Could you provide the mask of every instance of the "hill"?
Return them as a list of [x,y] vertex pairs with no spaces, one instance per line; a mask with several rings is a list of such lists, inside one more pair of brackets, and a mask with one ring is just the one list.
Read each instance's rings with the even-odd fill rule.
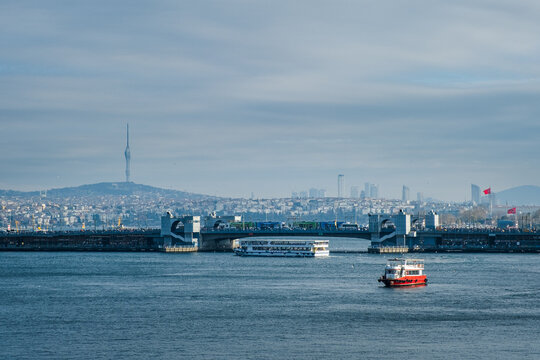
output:
[[[73,187],[59,188],[47,190],[47,197],[75,197],[98,196],[114,195],[118,196],[127,195],[137,195],[142,196],[146,195],[155,196],[163,196],[178,199],[196,199],[211,198],[211,196],[204,195],[175,190],[159,188],[147,185],[132,183],[134,182],[101,182],[103,183],[90,184]],[[7,190],[0,190],[0,196],[35,196],[40,195],[38,191],[27,192]]]
[[540,187],[532,185],[524,185],[501,191],[496,193],[496,197],[498,204],[519,205],[540,205]]

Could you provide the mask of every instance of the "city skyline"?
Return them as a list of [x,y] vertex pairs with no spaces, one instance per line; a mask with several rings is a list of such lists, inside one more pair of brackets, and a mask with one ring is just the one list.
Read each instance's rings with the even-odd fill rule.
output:
[[[470,198],[459,200],[445,200],[430,196],[425,200],[422,192],[417,192],[417,197],[415,201],[410,198],[410,190],[408,186],[403,185],[401,197],[392,197],[384,193],[379,193],[379,186],[368,182],[365,183],[365,190],[360,190],[360,185],[351,185],[349,195],[338,196],[334,194],[328,194],[326,189],[316,188],[312,188],[295,191],[285,195],[276,197],[270,197],[256,196],[252,191],[249,197],[242,196],[236,197],[214,195],[203,193],[198,193],[186,192],[180,189],[164,188],[157,187],[150,184],[142,184],[131,181],[123,181],[104,181],[99,183],[89,184],[81,184],[73,186],[60,187],[44,189],[34,189],[26,191],[13,190],[9,189],[0,189],[0,192],[5,192],[4,197],[30,196],[37,193],[43,198],[47,197],[48,192],[66,191],[71,192],[81,189],[84,193],[90,189],[96,189],[100,187],[106,188],[111,187],[117,191],[122,187],[125,190],[121,183],[132,184],[136,189],[147,188],[151,188],[161,191],[177,192],[189,195],[206,197],[211,198],[255,200],[260,199],[319,199],[324,198],[347,199],[353,199],[362,200],[366,199],[377,200],[399,200],[406,204],[412,201],[418,203],[422,203],[425,201],[440,203],[452,202],[453,203],[471,203],[475,206],[485,204],[489,198],[496,198],[497,192],[490,188],[484,189],[481,195],[474,190],[479,188],[476,184],[471,184],[472,191]],[[532,191],[531,195],[535,197],[540,189],[540,186],[530,185],[526,185],[505,189],[498,190],[504,193],[508,191],[519,192],[519,197],[527,196],[527,191]],[[488,195],[484,194],[487,190],[491,191]],[[479,197],[475,201],[475,193]],[[526,201],[522,204],[528,204]]]
[[[381,196],[401,199],[403,183],[410,187],[410,194],[422,193],[422,197],[458,201],[471,199],[471,184],[489,184],[495,192],[521,185],[540,185],[540,152],[537,145],[540,83],[538,25],[539,5],[535,2],[485,4],[480,1],[449,3],[440,1],[418,4],[325,3],[275,2],[271,7],[240,2],[195,4],[110,2],[87,4],[45,4],[35,1],[4,1],[0,7],[0,43],[4,50],[0,56],[0,123],[3,135],[0,145],[0,189],[39,190],[126,179],[139,183],[203,194],[233,197],[283,197],[305,188],[327,189],[327,196],[337,196],[336,174],[345,174],[347,185],[341,194],[347,197],[351,186],[373,183]],[[122,140],[128,119],[130,124],[130,163]]]

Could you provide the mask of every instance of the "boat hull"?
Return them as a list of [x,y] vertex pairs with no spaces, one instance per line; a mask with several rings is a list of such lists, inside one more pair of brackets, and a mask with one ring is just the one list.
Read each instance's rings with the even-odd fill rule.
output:
[[270,257],[322,257],[329,256],[329,251],[318,252],[312,253],[314,252],[303,252],[281,251],[260,251],[255,252],[239,251],[234,251],[235,254],[239,256],[247,256]]
[[408,276],[400,278],[392,279],[388,279],[384,277],[379,278],[378,281],[383,283],[386,287],[393,287],[416,286],[427,286],[427,278],[424,274],[424,276]]

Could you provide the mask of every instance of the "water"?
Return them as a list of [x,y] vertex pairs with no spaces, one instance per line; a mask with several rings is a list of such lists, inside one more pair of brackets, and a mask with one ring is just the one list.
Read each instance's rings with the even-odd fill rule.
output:
[[[0,253],[0,358],[11,359],[112,359],[184,358],[207,359],[315,359],[404,358],[427,359],[469,358],[480,359],[540,359],[540,353],[540,280],[539,256],[535,254],[425,254],[426,270],[430,283],[427,287],[407,289],[391,289],[380,287],[376,280],[384,267],[386,256],[362,254],[339,254],[324,258],[267,258],[237,257],[230,253],[163,254],[157,253],[7,253]],[[340,245],[333,248],[348,248],[346,240]]]

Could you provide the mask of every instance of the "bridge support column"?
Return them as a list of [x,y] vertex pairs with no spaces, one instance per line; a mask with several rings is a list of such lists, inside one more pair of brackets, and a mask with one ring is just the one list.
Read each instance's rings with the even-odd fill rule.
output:
[[[411,224],[410,215],[404,213],[401,209],[398,214],[393,215],[385,214],[369,214],[369,229],[371,236],[371,246],[375,248],[381,246],[385,243],[395,243],[396,246],[406,246],[406,237],[410,234]],[[382,237],[380,237],[383,225],[386,221],[391,221],[395,226],[395,231]]]
[[199,246],[200,232],[200,216],[185,216],[177,218],[172,216],[173,215],[169,212],[161,218],[161,236],[163,239],[163,245],[165,248],[169,247],[182,246],[197,247]]
[[205,239],[203,234],[199,247],[199,251],[232,251],[234,243],[236,239],[229,238],[223,239]]

